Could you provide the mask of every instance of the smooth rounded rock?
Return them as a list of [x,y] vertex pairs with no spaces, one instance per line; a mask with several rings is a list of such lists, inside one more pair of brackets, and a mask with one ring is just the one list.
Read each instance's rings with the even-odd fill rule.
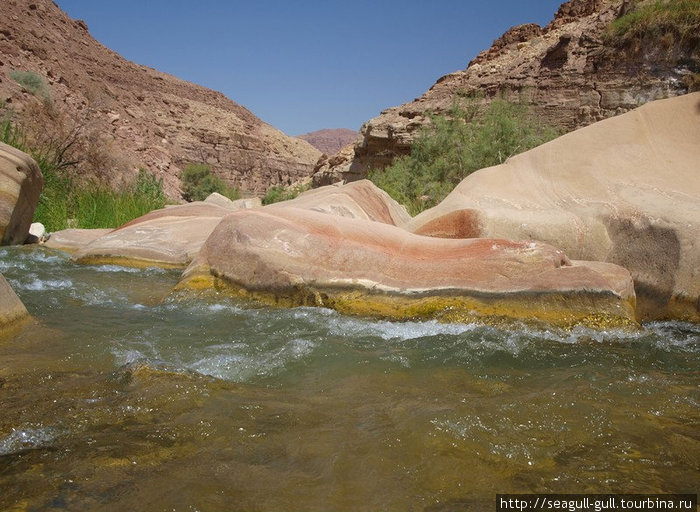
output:
[[73,259],[79,263],[94,264],[107,263],[141,267],[154,266],[169,268],[184,268],[189,264],[209,235],[223,217],[232,213],[231,209],[203,202],[193,202],[152,211],[145,215],[133,220],[84,246],[73,255]]
[[573,258],[611,262],[628,268],[635,281],[639,320],[664,319],[700,321],[700,119],[700,92],[676,98],[649,103],[633,111],[578,130],[513,158],[502,165],[475,172],[460,183],[442,203],[414,218],[406,228],[415,233],[438,237],[500,237],[517,240],[535,239],[558,246]]
[[436,318],[446,321],[511,321],[542,322],[565,326],[580,324],[596,326],[630,325],[634,323],[634,293],[630,273],[618,266],[604,263],[570,261],[560,250],[542,243],[485,239],[473,240],[438,239],[411,234],[400,228],[383,223],[340,217],[289,207],[282,209],[245,210],[231,214],[221,221],[184,274],[178,289],[210,289],[284,306],[314,305],[333,308],[346,313],[392,318]]
[[330,185],[310,190],[291,200],[273,204],[266,207],[273,209],[291,207],[305,209],[343,217],[368,220],[399,226],[404,225],[412,219],[404,207],[394,200],[385,192],[368,180],[360,180],[348,184]]
[[108,228],[104,229],[86,229],[72,228],[54,232],[50,234],[49,238],[44,242],[44,246],[53,249],[71,253],[75,252],[92,242],[114,231]]
[[43,184],[43,177],[39,168],[34,160],[26,153],[0,142],[0,245],[6,245],[23,244],[27,238]]

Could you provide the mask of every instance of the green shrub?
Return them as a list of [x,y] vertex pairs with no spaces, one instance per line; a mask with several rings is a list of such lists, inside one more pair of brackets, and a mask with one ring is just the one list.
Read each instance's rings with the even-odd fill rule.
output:
[[210,167],[204,164],[199,164],[193,163],[186,166],[180,176],[182,182],[183,198],[188,201],[199,201],[203,200],[212,193],[217,192],[233,200],[240,198],[240,193],[236,188],[228,186],[218,177],[212,174]]
[[10,72],[10,77],[23,87],[25,89],[32,94],[43,99],[49,99],[50,95],[47,84],[42,76],[32,71],[20,71],[14,70]]
[[274,186],[270,188],[262,199],[262,204],[266,205],[293,199],[303,192],[309,190],[311,185],[307,184],[305,185],[295,185],[290,187],[278,186]]
[[392,165],[381,171],[372,171],[368,178],[399,202],[405,205],[411,214],[415,214],[438,203],[463,179],[475,170],[505,162],[509,157],[532,148],[554,138],[557,131],[543,125],[531,115],[526,106],[496,99],[484,108],[476,99],[456,101],[446,115],[433,115],[413,144],[409,155],[398,158]]
[[632,39],[651,38],[658,41],[667,34],[670,34],[682,42],[698,38],[700,31],[700,2],[696,0],[635,0],[626,14],[611,22],[606,31],[606,39],[610,42],[624,42]]

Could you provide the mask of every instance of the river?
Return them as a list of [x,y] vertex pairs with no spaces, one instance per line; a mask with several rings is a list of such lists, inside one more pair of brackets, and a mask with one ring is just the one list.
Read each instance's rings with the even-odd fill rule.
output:
[[0,340],[0,510],[47,511],[428,511],[494,510],[496,492],[696,493],[700,477],[700,325],[669,322],[647,324],[639,332],[579,330],[571,332],[428,322],[391,322],[345,316],[320,308],[279,309],[255,307],[223,297],[195,298],[170,294],[180,275],[175,271],[75,265],[64,254],[35,247],[0,248],[0,268],[36,321]]

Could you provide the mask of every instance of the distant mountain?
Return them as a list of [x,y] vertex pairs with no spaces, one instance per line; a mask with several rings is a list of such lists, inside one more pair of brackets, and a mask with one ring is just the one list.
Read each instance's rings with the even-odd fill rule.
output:
[[339,127],[338,129],[324,129],[297,136],[299,138],[308,142],[322,152],[329,156],[334,155],[343,147],[354,142],[359,137],[359,132]]
[[[163,178],[167,194],[174,198],[179,197],[179,170],[191,161],[209,164],[214,173],[229,183],[251,193],[261,193],[271,186],[292,183],[310,175],[321,153],[305,141],[283,134],[222,94],[127,60],[92,38],[84,21],[72,19],[50,0],[2,0],[2,15],[0,19],[0,107],[5,103],[19,120],[36,121],[36,112],[42,108],[64,126],[64,131],[77,133],[80,139],[72,148],[83,147],[79,165],[107,180],[118,181],[120,175],[131,175],[136,168],[145,167]],[[43,125],[57,131],[54,121]]]

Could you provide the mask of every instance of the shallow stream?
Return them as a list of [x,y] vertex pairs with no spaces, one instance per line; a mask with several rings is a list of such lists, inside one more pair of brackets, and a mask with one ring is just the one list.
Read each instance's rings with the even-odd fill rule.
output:
[[0,268],[36,321],[0,341],[0,510],[153,511],[425,511],[494,510],[496,492],[696,493],[700,482],[700,325],[654,322],[638,332],[579,330],[568,332],[417,322],[389,322],[343,316],[329,310],[256,308],[224,298],[187,300],[169,295],[180,273],[153,269],[75,265],[62,253],[26,248],[0,248]]

